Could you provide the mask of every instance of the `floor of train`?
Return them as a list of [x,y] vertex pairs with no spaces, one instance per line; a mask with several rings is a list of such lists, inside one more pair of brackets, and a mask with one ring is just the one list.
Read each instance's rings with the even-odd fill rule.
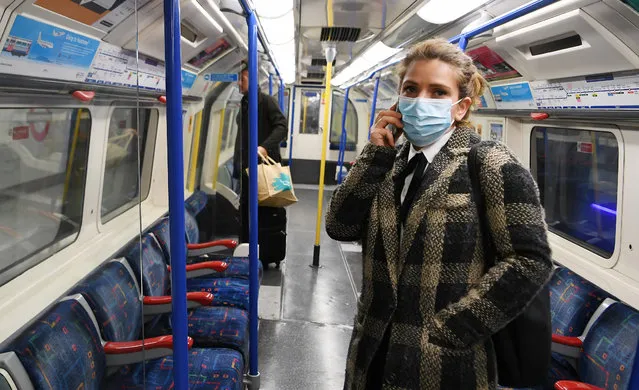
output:
[[[296,186],[295,192],[300,201],[287,209],[288,223],[287,256],[278,271],[272,263],[265,273],[260,292],[259,306],[260,318],[259,347],[259,370],[261,374],[261,390],[337,389],[343,386],[346,357],[361,281],[362,265],[360,248],[357,244],[340,243],[329,239],[322,224],[320,269],[311,268],[314,247],[318,192],[317,187]],[[324,213],[330,199],[331,189],[326,189],[324,199]]]

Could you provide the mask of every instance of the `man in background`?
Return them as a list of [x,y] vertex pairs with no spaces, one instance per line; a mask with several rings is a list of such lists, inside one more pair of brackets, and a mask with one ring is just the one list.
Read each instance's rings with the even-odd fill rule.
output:
[[[241,180],[241,196],[240,203],[241,223],[240,242],[249,242],[249,234],[248,201],[249,185],[246,170],[248,166],[248,144],[249,138],[248,100],[249,78],[247,61],[242,61],[239,80],[238,82],[240,91],[243,95],[241,102],[241,111],[236,120],[238,130],[235,144],[234,159],[234,178]],[[258,89],[258,151],[265,157],[269,157],[277,162],[281,162],[280,143],[287,138],[287,121],[274,98]],[[258,156],[258,163],[261,162]]]

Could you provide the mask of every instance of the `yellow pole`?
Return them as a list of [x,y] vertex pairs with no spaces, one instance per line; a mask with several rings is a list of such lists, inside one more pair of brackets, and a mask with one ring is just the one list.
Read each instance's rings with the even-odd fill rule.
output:
[[71,149],[69,156],[69,159],[67,163],[67,168],[64,188],[63,193],[63,203],[66,199],[71,178],[71,172],[76,149],[79,132],[80,123],[81,121],[81,117],[83,109],[79,108],[76,117],[76,122],[75,122],[73,138]]
[[200,135],[201,131],[202,115],[202,111],[196,114],[195,128],[194,137],[192,145],[189,177],[188,184],[188,188],[190,192],[195,192],[195,179],[197,167],[197,163],[199,152]]
[[[317,210],[316,233],[315,242],[316,252],[319,252],[320,240],[320,233],[322,217],[322,212],[324,188],[324,182],[326,162],[328,133],[330,132],[330,128],[329,117],[332,97],[331,92],[331,86],[332,62],[327,63],[326,78],[324,116],[324,126],[322,136],[322,148],[319,183],[318,205]],[[319,259],[317,259],[317,265],[319,265]],[[316,261],[314,257],[314,266]]]
[[[328,135],[330,131],[330,124],[329,120],[332,97],[331,87],[332,73],[332,64],[336,54],[335,47],[329,46],[325,48],[326,63],[325,86],[325,98],[324,115],[322,139],[322,149],[320,169],[319,186],[315,242],[313,258],[313,267],[319,267],[320,241],[320,231],[322,223],[322,215],[324,188],[324,182],[326,163],[327,147]],[[333,27],[333,0],[327,0],[327,21],[328,27]],[[329,36],[329,45],[331,44]]]
[[215,190],[217,186],[217,178],[219,170],[219,162],[221,150],[223,136],[225,116],[225,109],[220,110],[220,121],[218,135],[217,145],[215,157],[214,161],[212,183],[212,188]]

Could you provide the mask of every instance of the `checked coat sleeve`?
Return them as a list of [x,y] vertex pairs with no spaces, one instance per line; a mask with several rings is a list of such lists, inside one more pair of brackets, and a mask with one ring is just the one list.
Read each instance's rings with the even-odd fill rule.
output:
[[543,209],[540,204],[538,188],[531,175],[503,145],[486,141],[478,148],[478,158],[480,162],[479,174],[489,227],[497,254],[494,265],[465,296],[436,313],[430,338],[434,343],[451,348],[464,348],[484,340],[505,326],[520,313],[548,281],[552,271],[551,252],[548,243]]
[[329,236],[337,241],[354,241],[362,239],[362,234],[369,215],[373,199],[377,195],[380,185],[384,180],[388,172],[392,169],[397,152],[396,148],[379,146],[368,144],[347,176],[343,184],[338,187],[332,196],[326,218],[326,229]]

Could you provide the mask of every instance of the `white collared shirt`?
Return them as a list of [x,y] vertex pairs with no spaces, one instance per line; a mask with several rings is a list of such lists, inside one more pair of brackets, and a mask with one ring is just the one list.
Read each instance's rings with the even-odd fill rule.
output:
[[[432,144],[425,147],[420,150],[416,150],[411,144],[408,157],[408,163],[418,153],[423,153],[427,160],[428,164],[432,163],[435,157],[445,145],[448,141],[452,135],[455,129],[453,128]],[[401,203],[403,204],[411,181],[414,175],[414,172],[411,172],[406,178],[402,189],[401,196]]]

